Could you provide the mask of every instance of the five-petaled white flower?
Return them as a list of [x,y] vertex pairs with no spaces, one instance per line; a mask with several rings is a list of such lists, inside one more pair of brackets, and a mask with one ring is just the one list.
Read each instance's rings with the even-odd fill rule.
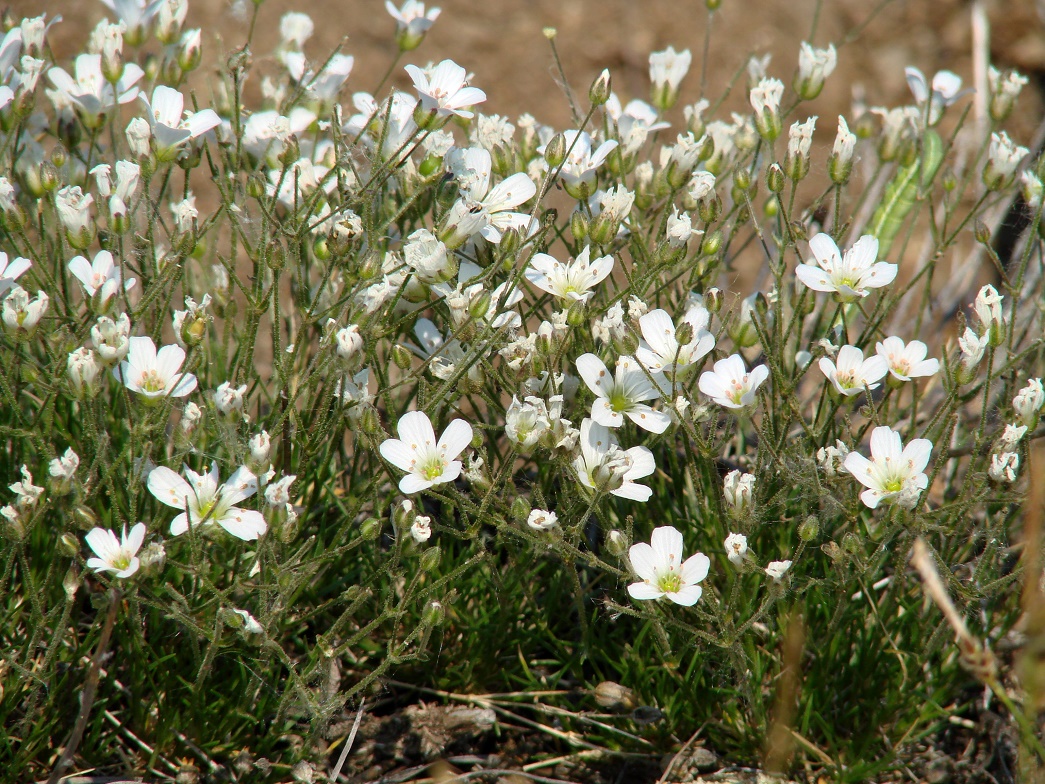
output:
[[707,329],[710,318],[709,312],[702,306],[696,306],[687,311],[682,318],[679,326],[688,325],[691,335],[686,343],[679,343],[678,331],[668,313],[660,308],[640,316],[639,324],[643,339],[636,351],[636,358],[652,373],[664,373],[668,378],[683,377],[715,347],[715,338]]
[[113,531],[96,527],[86,534],[85,540],[97,557],[93,557],[87,560],[87,566],[99,572],[112,571],[117,578],[128,578],[139,569],[140,563],[137,554],[144,540],[147,527],[139,521],[128,534],[125,525],[119,540]]
[[629,557],[633,570],[642,581],[628,585],[628,591],[633,599],[642,600],[666,598],[681,606],[691,606],[699,600],[703,589],[698,585],[707,576],[711,560],[702,553],[697,553],[684,561],[682,559],[684,542],[682,533],[672,526],[662,526],[653,530],[650,544],[638,543],[629,548]]
[[928,478],[924,471],[931,454],[932,442],[922,438],[914,439],[904,448],[899,433],[886,426],[879,426],[872,431],[870,443],[871,453],[870,460],[854,450],[847,455],[844,464],[847,471],[867,488],[861,495],[861,499],[866,506],[873,509],[883,502],[904,501],[903,505],[914,506],[920,494],[928,485]]
[[747,371],[744,361],[739,353],[715,362],[712,371],[706,371],[701,374],[698,384],[700,391],[711,398],[716,403],[730,409],[741,409],[755,404],[757,388],[769,377],[769,368],[765,365],[759,365]]
[[889,371],[890,363],[884,356],[875,355],[865,359],[860,348],[845,344],[839,350],[836,358],[837,363],[826,356],[819,360],[820,369],[841,395],[848,397],[858,395],[867,388],[874,389],[878,387],[881,380]]
[[902,339],[894,335],[876,344],[876,353],[888,362],[889,372],[893,378],[899,381],[907,381],[913,378],[933,375],[938,372],[940,364],[936,358],[925,359],[928,349],[925,343],[915,340],[905,345]]
[[658,399],[661,393],[633,357],[623,356],[617,359],[615,376],[611,379],[606,366],[599,357],[587,352],[576,360],[577,371],[588,387],[597,397],[592,406],[591,416],[597,423],[609,427],[620,427],[624,422],[625,415],[641,428],[654,433],[662,433],[670,425],[671,419],[667,413],[654,410],[642,401]]
[[193,374],[180,372],[186,357],[185,351],[178,346],[173,345],[163,346],[158,352],[151,338],[147,337],[132,337],[128,339],[129,346],[126,360],[113,370],[113,375],[130,390],[151,399],[166,397],[185,397],[197,387],[197,379]]
[[135,85],[144,75],[144,71],[133,62],[126,63],[115,86],[106,79],[102,70],[102,56],[98,54],[81,54],[76,59],[74,66],[75,78],[59,66],[48,70],[48,77],[58,92],[79,109],[86,125],[96,129],[104,119],[102,115],[119,105],[130,102],[139,94]]
[[123,281],[120,267],[116,265],[110,251],[102,250],[95,255],[93,262],[88,262],[84,256],[75,256],[68,264],[69,271],[80,281],[88,298],[94,299],[97,295],[98,308],[103,310],[109,301],[122,287],[124,291],[130,291],[137,282],[133,277]]
[[380,446],[380,453],[388,462],[407,473],[399,483],[400,492],[408,494],[419,492],[436,484],[455,481],[462,472],[462,462],[456,459],[471,441],[473,433],[470,425],[462,419],[456,419],[450,422],[437,442],[430,418],[422,411],[411,411],[401,417],[397,425],[398,439],[387,439]]
[[426,10],[425,4],[416,0],[406,0],[398,10],[390,0],[386,0],[385,6],[387,11],[397,23],[397,42],[401,51],[410,51],[417,48],[423,38],[441,13],[441,9],[437,6]]
[[180,146],[191,139],[196,138],[221,124],[221,119],[215,111],[209,108],[183,116],[184,106],[184,96],[180,91],[161,84],[156,86],[152,94],[151,103],[143,94],[139,96],[148,111],[147,115],[155,142],[158,156],[161,160],[167,160],[175,155]]
[[648,501],[652,494],[651,488],[633,481],[650,475],[657,469],[652,452],[644,446],[636,446],[622,451],[615,437],[609,429],[589,418],[585,418],[581,423],[579,443],[581,453],[573,460],[573,466],[581,483],[587,487],[598,490],[605,490],[616,496],[642,502]]
[[405,69],[412,79],[423,109],[440,117],[455,115],[468,119],[474,115],[467,108],[486,100],[485,92],[477,88],[467,86],[467,73],[464,68],[451,60],[446,59],[430,69],[422,69],[415,65],[407,65]]
[[547,254],[539,253],[534,255],[525,271],[526,278],[534,286],[563,300],[587,302],[593,295],[592,288],[610,275],[614,265],[614,257],[607,255],[589,261],[590,246],[586,246],[576,258],[565,264]]
[[207,474],[199,474],[184,466],[185,479],[169,468],[161,466],[150,471],[147,482],[148,489],[163,504],[182,511],[171,522],[170,531],[172,535],[180,535],[200,524],[219,525],[230,534],[245,541],[255,540],[267,531],[267,524],[262,514],[258,511],[239,508],[236,504],[256,493],[258,486],[256,476],[243,465],[223,484],[219,485],[218,465],[214,463]]
[[863,235],[843,256],[834,240],[824,231],[808,241],[816,263],[799,264],[795,274],[803,284],[816,291],[834,293],[842,301],[851,301],[869,294],[868,289],[881,287],[893,282],[897,272],[897,265],[885,262],[876,262],[879,244],[878,239],[871,235]]

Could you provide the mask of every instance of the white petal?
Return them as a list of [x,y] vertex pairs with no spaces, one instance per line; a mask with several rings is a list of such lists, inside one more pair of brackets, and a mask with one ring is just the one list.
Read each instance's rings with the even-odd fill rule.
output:
[[193,495],[192,489],[187,481],[172,470],[163,466],[159,466],[150,472],[147,482],[147,487],[159,501],[173,508],[184,510],[188,498]]
[[473,435],[472,427],[462,419],[455,419],[447,426],[438,442],[438,448],[445,458],[452,460],[458,456],[471,442]]

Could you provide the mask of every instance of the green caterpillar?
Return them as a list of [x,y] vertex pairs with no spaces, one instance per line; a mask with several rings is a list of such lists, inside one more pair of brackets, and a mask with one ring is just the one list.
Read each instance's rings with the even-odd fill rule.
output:
[[944,150],[942,139],[936,131],[929,129],[923,134],[921,156],[912,163],[898,169],[886,187],[883,199],[873,215],[871,233],[879,239],[879,255],[887,254],[905,219],[919,198],[919,191],[925,192],[931,184],[943,162]]

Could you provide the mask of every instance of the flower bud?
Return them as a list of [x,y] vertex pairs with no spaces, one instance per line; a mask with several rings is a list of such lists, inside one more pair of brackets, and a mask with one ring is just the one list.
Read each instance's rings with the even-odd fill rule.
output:
[[159,574],[164,569],[166,561],[166,553],[163,543],[157,541],[149,544],[141,551],[139,556],[141,573],[146,576],[153,576]]
[[576,210],[571,214],[570,223],[570,227],[571,233],[576,241],[581,242],[588,236],[589,226],[589,222],[587,216],[580,210]]
[[422,617],[422,622],[429,627],[438,627],[444,622],[446,613],[445,607],[442,603],[433,600],[428,603],[425,608]]
[[819,523],[817,518],[813,515],[808,515],[800,525],[798,531],[800,539],[805,542],[811,541],[817,537],[819,533]]
[[420,570],[424,572],[430,572],[437,568],[441,560],[441,548],[438,546],[434,546],[427,549],[422,553],[419,564]]
[[370,517],[363,521],[360,530],[363,539],[369,541],[375,541],[381,534],[382,524],[381,520],[375,517]]
[[630,541],[625,533],[619,530],[615,529],[607,533],[606,542],[606,549],[613,555],[619,558],[624,557],[627,553],[630,546]]
[[603,708],[626,711],[633,711],[637,706],[637,702],[633,691],[617,683],[609,681],[604,681],[597,685],[592,693],[597,704]]
[[517,496],[511,506],[511,513],[512,519],[519,523],[523,523],[527,520],[531,510],[530,504],[523,496]]
[[603,106],[607,101],[611,92],[611,77],[608,69],[604,69],[596,78],[591,85],[589,89],[589,100],[594,107]]
[[74,557],[79,553],[80,547],[79,540],[71,534],[67,532],[62,534],[59,540],[59,552],[66,557]]
[[64,591],[68,600],[72,601],[81,584],[81,578],[77,567],[73,565],[67,571],[62,583]]
[[410,351],[400,344],[396,344],[391,351],[391,355],[393,362],[399,369],[404,370],[409,369],[412,363],[412,355]]
[[713,256],[718,253],[721,248],[723,239],[722,231],[715,230],[704,235],[700,249],[703,254],[709,256]]
[[544,157],[550,168],[555,169],[562,165],[565,160],[567,149],[566,141],[563,133],[558,133],[545,145]]

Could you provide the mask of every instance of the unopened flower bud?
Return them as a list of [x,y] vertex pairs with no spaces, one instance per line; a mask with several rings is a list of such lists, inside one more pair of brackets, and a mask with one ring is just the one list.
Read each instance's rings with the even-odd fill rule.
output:
[[370,517],[363,521],[361,525],[360,531],[364,540],[371,541],[376,540],[381,534],[382,525],[381,520],[375,517]]
[[68,532],[62,534],[59,540],[59,552],[67,557],[74,557],[79,553],[80,547],[78,539]]
[[608,69],[604,69],[596,78],[591,85],[589,91],[589,100],[593,106],[597,107],[605,104],[610,96],[611,90],[611,77]]
[[555,169],[562,165],[565,160],[567,149],[566,141],[563,134],[559,133],[550,140],[545,147],[544,157],[550,168]]
[[441,560],[441,548],[438,546],[434,546],[427,549],[422,553],[419,564],[420,570],[424,572],[430,572],[437,568]]
[[519,523],[523,523],[527,520],[531,510],[529,502],[523,496],[517,496],[512,503],[511,508],[511,513],[512,519]]
[[445,607],[442,603],[433,600],[428,603],[425,608],[422,617],[422,622],[429,627],[438,627],[444,622],[446,613]]
[[396,344],[391,351],[391,355],[393,362],[399,369],[404,370],[409,369],[412,363],[412,355],[410,351],[400,344]]
[[163,571],[166,561],[166,552],[162,542],[152,542],[139,553],[140,569],[143,575],[149,576],[158,574]]
[[817,518],[812,515],[808,515],[799,526],[798,532],[801,540],[805,542],[811,541],[817,537],[819,533],[819,523]]
[[630,546],[630,541],[625,533],[619,530],[615,529],[607,533],[606,542],[607,550],[613,555],[617,557],[622,557],[627,553]]
[[713,256],[718,253],[721,248],[723,237],[722,232],[718,230],[714,230],[704,235],[700,250],[704,255]]

